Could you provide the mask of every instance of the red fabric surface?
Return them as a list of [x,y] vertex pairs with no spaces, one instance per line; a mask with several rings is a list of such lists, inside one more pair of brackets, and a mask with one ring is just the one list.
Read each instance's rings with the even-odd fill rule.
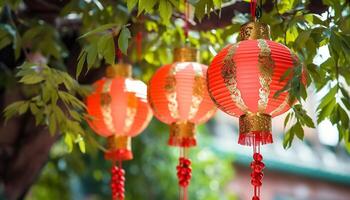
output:
[[[169,124],[180,121],[186,121],[198,124],[206,122],[215,112],[215,106],[208,95],[206,83],[206,76],[207,66],[193,62],[176,62],[176,63],[165,65],[157,70],[149,82],[148,93],[148,98],[155,116],[164,123]],[[170,91],[166,89],[166,84],[169,76],[173,76],[175,78],[175,82],[173,86],[176,96],[175,102],[177,106],[175,110],[178,114],[177,118],[171,114],[172,112],[169,108],[170,103],[167,97]],[[195,74],[205,80],[198,86],[202,88],[203,93],[201,96],[201,100],[198,106],[198,110],[195,111],[193,116],[191,118],[190,113],[191,105],[193,105],[194,87],[198,87],[195,82]],[[171,71],[175,69],[175,72]]]
[[[105,137],[115,134],[116,135],[135,136],[144,130],[152,118],[152,112],[147,103],[147,86],[141,81],[121,77],[117,77],[113,79],[104,78],[94,83],[95,91],[86,98],[87,111],[90,116],[87,120],[91,128],[98,134]],[[107,97],[103,93],[105,88],[109,88],[108,97],[109,95],[111,100],[108,107],[111,111],[108,116],[108,117],[112,119],[112,123],[110,126],[115,130],[113,131],[107,126],[105,117],[103,114],[102,104],[102,99]],[[127,109],[133,110],[134,114],[128,119],[132,122],[128,131],[126,126],[128,120]],[[107,81],[110,80],[112,84],[108,87]]]
[[[255,113],[258,112],[259,89],[261,88],[259,77],[261,73],[258,64],[258,57],[261,50],[258,45],[258,40],[245,40],[238,43],[238,46],[232,58],[236,66],[236,75],[237,89],[240,91],[242,100],[247,107],[249,112]],[[274,62],[274,67],[272,75],[272,80],[269,86],[270,91],[269,93],[267,106],[264,113],[273,115],[273,117],[281,114],[285,112],[290,108],[287,104],[280,112],[271,113],[276,109],[287,99],[287,92],[285,92],[276,98],[273,97],[275,92],[283,88],[288,80],[288,78],[283,81],[280,81],[280,77],[285,73],[287,69],[292,68],[294,64],[291,57],[291,53],[289,49],[283,45],[269,40],[265,40],[271,52],[271,57]],[[228,52],[229,48],[233,45],[228,45],[217,54],[212,61],[208,69],[207,77],[208,81],[208,88],[212,98],[219,108],[230,115],[237,116],[244,114],[244,111],[241,110],[232,99],[229,91],[224,82],[223,76],[222,75],[223,61]]]

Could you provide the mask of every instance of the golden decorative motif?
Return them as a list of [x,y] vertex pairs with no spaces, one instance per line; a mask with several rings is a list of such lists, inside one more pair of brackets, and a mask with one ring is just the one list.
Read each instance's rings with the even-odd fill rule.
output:
[[271,116],[275,116],[274,115],[279,113],[285,109],[285,108],[289,103],[289,95],[287,95],[285,99],[282,103],[283,104],[281,104],[274,110],[270,113]]
[[126,133],[129,132],[131,128],[135,118],[137,110],[137,98],[135,94],[136,93],[128,93],[128,99],[126,113],[125,123],[124,130],[122,130]]
[[107,128],[110,132],[115,133],[115,128],[113,123],[111,105],[110,106],[111,101],[110,90],[112,82],[112,80],[111,79],[107,79],[104,84],[103,87],[101,97],[101,110],[103,117],[104,122]]
[[200,122],[206,121],[213,116],[214,112],[215,113],[217,109],[214,105],[214,107],[206,113],[203,117],[198,120]]
[[260,52],[258,58],[258,65],[260,73],[259,78],[260,83],[261,87],[259,90],[259,95],[260,99],[258,101],[258,111],[262,113],[265,112],[268,103],[268,99],[270,92],[270,85],[272,81],[272,76],[275,64],[274,63],[271,56],[271,51],[266,41],[262,39],[258,39],[258,47],[260,48]]
[[114,135],[107,137],[107,146],[109,151],[112,151],[119,150],[123,149],[131,151],[131,137],[127,136],[123,136]]
[[165,91],[167,92],[166,95],[168,102],[168,108],[172,117],[176,119],[179,117],[178,105],[177,101],[176,84],[176,77],[175,79],[176,71],[176,65],[173,65],[169,71],[169,73],[165,81]]
[[206,81],[203,75],[202,67],[198,64],[192,64],[193,68],[193,69],[195,72],[194,80],[194,84],[192,94],[191,104],[189,114],[189,119],[193,119],[196,115],[199,109],[199,107],[201,103],[203,100],[204,92],[206,88]]
[[258,22],[249,22],[241,26],[240,33],[240,40],[252,40],[263,39],[270,40],[270,29],[268,25],[264,23]]
[[223,61],[223,66],[221,70],[221,74],[224,80],[226,87],[229,91],[232,99],[235,102],[236,106],[244,112],[248,112],[248,109],[243,100],[241,96],[241,92],[240,91],[237,87],[236,74],[236,64],[233,59],[235,52],[238,47],[239,43],[235,43],[237,44],[233,44],[229,49],[228,52]]
[[178,121],[180,122],[175,122],[170,125],[170,136],[171,138],[175,138],[178,140],[180,140],[186,138],[194,138],[195,134],[195,124],[187,121]]
[[194,62],[198,61],[198,53],[197,49],[189,47],[183,47],[179,48],[175,48],[174,51],[174,55],[173,53],[174,58],[174,62]]
[[247,114],[241,115],[239,119],[239,124],[240,134],[247,134],[258,131],[261,132],[271,132],[272,128],[271,116],[267,114],[259,113],[249,113]]
[[112,65],[108,67],[107,66],[106,73],[106,77],[109,78],[114,78],[118,76],[125,77],[131,77],[132,75],[132,66],[130,64],[122,63],[117,63],[119,64]]

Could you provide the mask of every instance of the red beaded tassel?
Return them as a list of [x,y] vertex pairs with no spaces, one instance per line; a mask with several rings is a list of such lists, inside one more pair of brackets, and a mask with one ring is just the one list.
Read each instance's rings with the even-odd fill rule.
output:
[[188,198],[188,187],[190,183],[190,180],[192,176],[192,171],[190,158],[189,160],[187,153],[187,148],[185,147],[181,147],[180,150],[180,154],[179,163],[176,168],[177,170],[178,183],[180,188],[180,200],[187,200]]
[[125,198],[125,193],[124,195],[125,189],[124,190],[125,182],[125,172],[122,168],[122,163],[123,162],[119,161],[119,167],[114,165],[111,170],[111,181],[110,185],[111,185],[112,196],[112,200],[124,200]]
[[252,170],[251,177],[251,183],[254,187],[254,195],[252,198],[252,200],[260,200],[260,189],[262,185],[263,173],[263,169],[265,168],[265,164],[262,162],[263,158],[263,157],[260,153],[260,143],[258,142],[254,142],[253,147],[253,153],[254,151],[253,158],[254,160],[252,161],[250,166]]

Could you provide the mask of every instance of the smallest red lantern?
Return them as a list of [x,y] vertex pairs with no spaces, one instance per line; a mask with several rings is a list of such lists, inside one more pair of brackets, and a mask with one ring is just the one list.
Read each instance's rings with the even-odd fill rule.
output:
[[143,131],[150,121],[152,116],[152,112],[147,103],[147,86],[142,82],[131,78],[131,65],[121,63],[108,67],[106,73],[106,77],[98,81],[94,84],[95,88],[94,92],[86,98],[87,109],[89,116],[88,122],[91,128],[98,134],[107,138],[107,150],[104,157],[114,163],[119,162],[119,167],[112,167],[112,180],[111,185],[113,196],[113,200],[124,200],[124,171],[121,167],[121,162],[125,160],[129,160],[133,158],[131,147],[131,138],[139,134]]
[[196,49],[188,47],[183,47],[174,49],[174,63],[165,65],[158,69],[149,82],[148,95],[148,99],[155,116],[161,121],[170,126],[170,136],[168,142],[170,146],[180,147],[180,154],[179,163],[177,167],[178,182],[181,189],[180,198],[187,199],[187,190],[191,177],[191,162],[188,156],[188,148],[195,146],[197,144],[195,135],[196,129],[196,125],[205,122],[213,116],[216,110],[215,106],[208,95],[206,80],[206,76],[207,66],[197,62],[198,57],[198,53]]

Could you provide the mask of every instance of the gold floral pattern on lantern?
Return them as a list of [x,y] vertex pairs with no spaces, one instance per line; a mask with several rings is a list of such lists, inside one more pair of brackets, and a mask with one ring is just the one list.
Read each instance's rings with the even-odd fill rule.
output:
[[224,80],[226,87],[229,91],[232,99],[236,104],[243,112],[247,112],[249,110],[248,109],[243,100],[241,96],[241,92],[240,91],[237,87],[236,74],[236,65],[233,59],[234,56],[237,48],[239,47],[238,43],[233,45],[229,48],[228,52],[223,61],[223,66],[221,70],[221,74]]
[[259,78],[259,80],[261,87],[259,90],[259,95],[260,99],[258,101],[258,111],[263,113],[266,109],[268,102],[270,91],[270,84],[272,80],[272,76],[274,67],[274,62],[272,59],[271,55],[271,51],[266,41],[267,40],[259,39],[258,42],[258,47],[260,48],[260,52],[258,58],[258,65],[260,73]]
[[111,105],[110,106],[111,102],[110,90],[112,82],[112,80],[111,79],[107,79],[104,84],[103,86],[101,98],[101,109],[103,117],[104,123],[105,121],[106,126],[110,132],[115,133],[115,129],[113,123]]
[[289,95],[287,95],[287,96],[283,102],[274,110],[270,113],[270,115],[274,115],[278,113],[279,113],[285,109],[289,102]]
[[168,102],[168,106],[170,113],[170,114],[173,118],[177,118],[179,117],[178,104],[176,98],[177,94],[176,93],[176,77],[175,79],[176,71],[176,67],[173,66],[169,71],[169,73],[165,80],[166,82],[164,86],[166,91],[166,96],[169,103]]
[[126,116],[125,121],[124,132],[129,132],[134,121],[136,115],[137,109],[137,98],[134,93],[129,93],[128,96],[128,100],[127,104],[128,104],[126,111]]
[[200,105],[203,100],[204,90],[205,92],[206,86],[206,81],[204,77],[203,78],[203,73],[202,69],[199,65],[193,64],[193,68],[195,72],[194,81],[194,85],[192,95],[193,93],[192,97],[189,114],[189,119],[193,119],[198,111]]

